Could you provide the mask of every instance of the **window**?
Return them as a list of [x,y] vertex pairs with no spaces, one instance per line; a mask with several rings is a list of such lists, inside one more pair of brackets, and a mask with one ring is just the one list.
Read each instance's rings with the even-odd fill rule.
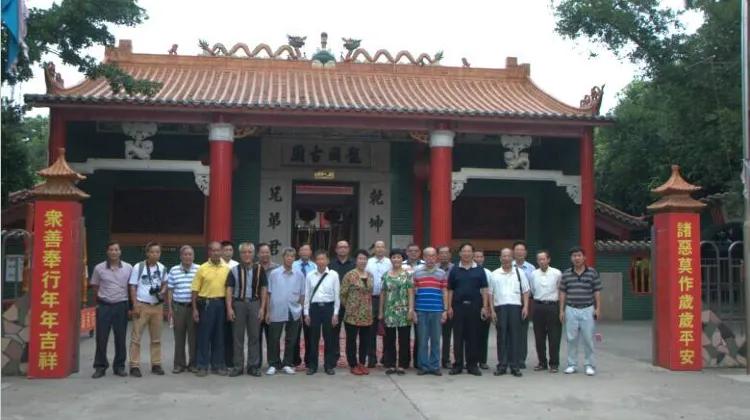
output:
[[651,274],[651,267],[649,257],[636,256],[631,259],[630,276],[631,284],[633,292],[637,294],[648,294],[652,293]]
[[165,244],[177,245],[185,243],[202,243],[205,225],[205,196],[198,190],[142,189],[128,189],[126,190],[115,190],[113,194],[110,231],[112,238],[130,245],[141,245],[152,240],[157,240]]

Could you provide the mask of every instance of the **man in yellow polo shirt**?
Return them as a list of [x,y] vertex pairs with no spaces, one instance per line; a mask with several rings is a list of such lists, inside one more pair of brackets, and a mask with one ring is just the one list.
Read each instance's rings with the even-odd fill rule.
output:
[[209,261],[199,267],[192,283],[192,305],[194,321],[198,323],[197,347],[197,376],[203,377],[207,376],[210,361],[211,372],[225,377],[227,373],[225,365],[224,343],[225,305],[226,282],[230,267],[221,258],[222,250],[219,242],[215,241],[208,244]]

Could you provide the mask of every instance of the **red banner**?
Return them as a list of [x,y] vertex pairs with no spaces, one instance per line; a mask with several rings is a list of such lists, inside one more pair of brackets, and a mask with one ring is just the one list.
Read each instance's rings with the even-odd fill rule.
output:
[[78,295],[80,270],[80,230],[81,205],[77,202],[36,201],[35,205],[32,274],[30,289],[30,334],[28,376],[34,378],[57,378],[66,377],[77,368],[78,319],[80,312]]
[[701,280],[700,249],[700,228],[699,215],[694,213],[659,213],[654,216],[654,226],[656,230],[656,263],[657,271],[654,310],[656,326],[656,363],[660,366],[673,370],[702,370]]

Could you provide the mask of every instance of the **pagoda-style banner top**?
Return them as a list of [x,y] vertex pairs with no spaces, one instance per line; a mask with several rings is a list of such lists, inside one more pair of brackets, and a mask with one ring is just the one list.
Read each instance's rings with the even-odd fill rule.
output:
[[[252,49],[240,43],[229,49],[218,43],[211,47],[205,42],[201,42],[203,54],[195,56],[178,55],[176,45],[166,54],[134,54],[130,40],[121,40],[119,46],[107,49],[105,61],[116,63],[135,78],[159,82],[162,86],[158,93],[151,97],[113,92],[105,79],[88,80],[67,89],[52,65],[48,66],[46,73],[48,93],[39,95],[26,95],[26,102],[36,106],[75,105],[153,106],[213,110],[219,111],[229,109],[268,111],[274,109],[317,113],[374,115],[405,114],[441,117],[487,117],[500,120],[507,117],[537,120],[562,120],[585,121],[591,124],[607,123],[610,118],[598,116],[603,89],[595,86],[578,107],[568,105],[554,98],[536,86],[530,78],[530,65],[518,63],[514,57],[507,58],[505,69],[472,68],[465,59],[463,67],[440,66],[441,54],[414,56],[403,51],[393,55],[381,49],[372,56],[358,47],[359,40],[344,40],[348,53],[337,62],[327,48],[321,48],[309,59],[299,51],[305,39],[291,36],[289,41],[297,44],[282,46],[275,51],[264,44]],[[244,56],[235,55],[244,51]]]

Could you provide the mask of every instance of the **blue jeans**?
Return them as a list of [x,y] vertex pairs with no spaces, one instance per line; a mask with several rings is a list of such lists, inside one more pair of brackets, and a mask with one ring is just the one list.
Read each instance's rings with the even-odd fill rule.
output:
[[588,366],[595,367],[593,334],[595,329],[594,310],[594,305],[583,308],[576,308],[566,305],[565,312],[565,322],[567,342],[568,361],[568,366],[576,367],[578,362],[578,346],[579,336],[583,337],[584,357],[584,366]]
[[419,327],[417,328],[418,334],[418,365],[422,370],[429,371],[437,371],[440,367],[441,347],[440,342],[442,331],[441,324],[442,312],[427,312],[421,311],[417,313]]
[[210,361],[211,369],[222,369],[226,367],[225,360],[224,337],[225,323],[226,319],[225,312],[225,302],[222,297],[221,299],[207,300],[200,299],[197,303],[199,314],[197,341],[197,367],[200,369],[207,369]]

